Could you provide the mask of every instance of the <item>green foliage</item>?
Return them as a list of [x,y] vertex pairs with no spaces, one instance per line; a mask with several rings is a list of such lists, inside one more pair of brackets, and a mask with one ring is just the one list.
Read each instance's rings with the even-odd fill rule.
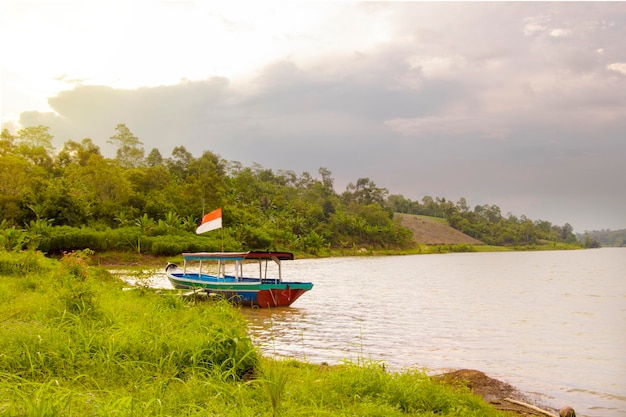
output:
[[18,155],[11,154],[0,157],[0,211],[3,219],[12,223],[11,226],[20,226],[34,217],[32,213],[28,208],[28,205],[35,201],[38,193],[42,191],[43,185],[47,179],[47,173],[45,169],[35,164],[25,155]]
[[89,248],[98,249],[103,248],[100,243],[99,232],[89,228],[81,228],[81,229],[65,226],[59,226],[52,229],[49,234],[41,238],[38,248],[46,253],[53,254],[59,254],[63,252]]
[[276,361],[272,360],[265,363],[261,377],[258,381],[270,402],[272,415],[317,415],[321,413],[329,415],[390,416],[412,415],[427,416],[500,416],[500,413],[486,406],[482,401],[465,390],[455,391],[448,386],[434,382],[426,374],[417,371],[387,372],[381,364],[368,362],[352,363],[330,367],[326,365],[319,366],[303,364],[292,361]]
[[[571,225],[553,226],[548,222],[503,216],[497,206],[477,206],[471,211],[464,198],[455,204],[443,198],[424,197],[421,203],[408,200],[399,195],[391,195],[368,178],[360,178],[339,195],[333,188],[334,181],[328,168],[319,168],[317,179],[307,172],[298,175],[291,171],[274,171],[255,164],[247,168],[236,162],[227,162],[208,150],[196,158],[182,146],[175,147],[170,158],[164,158],[156,148],[145,159],[143,144],[125,124],[118,124],[109,142],[117,146],[116,159],[105,158],[91,139],[85,138],[80,143],[69,140],[55,157],[51,143],[52,138],[45,126],[27,127],[14,136],[4,130],[0,144],[0,211],[4,222],[0,245],[6,249],[34,248],[52,254],[87,248],[94,250],[122,250],[139,253],[170,254],[176,250],[201,246],[196,240],[193,233],[202,214],[217,207],[223,207],[225,246],[240,249],[281,249],[320,255],[350,248],[366,248],[371,251],[415,249],[411,233],[392,219],[394,212],[428,215],[445,219],[448,224],[490,245],[531,246],[547,241],[576,244]],[[220,247],[215,241],[218,231],[207,236],[205,246]],[[155,238],[160,236],[176,236],[172,240]]]
[[35,273],[36,274],[48,272],[50,269],[50,260],[44,257],[42,253],[38,252],[26,252],[12,253],[4,251],[0,251],[0,275],[18,276],[22,276]]
[[[87,267],[89,252],[69,253],[58,263],[35,253],[0,253],[0,358],[0,390],[3,394],[2,415],[86,415],[104,409],[103,416],[112,413],[111,400],[128,412],[131,405],[125,402],[129,395],[136,399],[138,409],[153,410],[152,401],[177,400],[166,395],[169,386],[186,393],[185,383],[190,382],[198,399],[202,401],[201,386],[218,374],[221,381],[237,382],[253,371],[258,361],[258,355],[246,333],[244,319],[226,302],[203,303],[192,307],[185,300],[174,295],[161,296],[145,291],[120,292],[121,281],[102,275],[101,271]],[[25,286],[24,279],[32,279],[37,285]],[[167,409],[176,410],[175,404],[170,404]]]
[[222,244],[225,251],[236,251],[242,249],[232,238],[226,237],[222,243],[219,236],[198,236],[194,234],[185,234],[187,235],[175,236],[168,235],[153,237],[150,241],[150,245],[149,253],[158,256],[172,256],[179,255],[183,252],[216,251],[222,250]]
[[49,127],[41,125],[38,126],[26,127],[17,132],[17,136],[19,147],[18,147],[20,154],[24,155],[29,161],[35,165],[43,166],[49,168],[52,162],[52,156],[54,149],[52,145],[53,136],[49,132]]
[[273,417],[277,415],[281,401],[282,396],[284,395],[286,386],[289,378],[289,368],[282,362],[275,360],[267,363],[262,369],[262,378],[256,380],[261,383],[266,392],[272,408],[272,415]]
[[547,242],[558,243],[565,243],[576,246],[576,238],[571,225],[567,223],[562,226],[557,226],[543,220],[533,221],[523,216],[519,218],[509,213],[507,217],[503,216],[499,207],[495,205],[478,205],[471,211],[463,197],[456,204],[443,198],[433,199],[429,196],[424,197],[421,204],[404,198],[398,195],[389,196],[388,202],[392,209],[397,212],[438,217],[445,219],[450,226],[489,245],[500,246],[519,246],[530,247]]
[[62,266],[71,276],[80,280],[85,281],[87,277],[88,269],[88,262],[89,256],[93,255],[93,251],[86,249],[87,250],[76,251],[78,252],[65,253],[60,261]]
[[[155,235],[159,230],[159,225],[149,229],[151,235],[146,235],[146,230],[138,226],[113,229],[98,230],[89,227],[75,228],[67,226],[50,227],[49,233],[39,239],[38,248],[47,254],[56,255],[71,251],[88,249],[99,252],[108,251],[127,251],[160,256],[169,256],[178,255],[183,252],[204,251],[217,251],[222,249],[234,251],[242,249],[240,244],[227,234],[222,241],[221,236],[202,236],[178,230],[173,234],[168,234],[164,229],[163,234]],[[17,241],[12,236],[13,229],[5,229],[4,234],[7,242]],[[0,233],[0,243],[4,236]]]
[[0,250],[12,251],[11,250],[17,251],[21,250],[27,246],[28,240],[28,235],[14,226],[8,227],[8,221],[4,219],[0,222]]
[[626,229],[612,231],[608,230],[592,231],[587,231],[583,234],[578,234],[577,239],[587,248],[610,247],[626,247]]
[[144,153],[143,143],[134,135],[126,125],[122,123],[117,125],[115,129],[117,133],[109,138],[108,143],[117,145],[116,159],[122,167],[127,168],[139,166],[143,163]]

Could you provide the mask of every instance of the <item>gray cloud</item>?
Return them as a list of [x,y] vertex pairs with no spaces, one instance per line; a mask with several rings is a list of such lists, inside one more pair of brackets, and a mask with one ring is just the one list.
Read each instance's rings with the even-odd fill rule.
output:
[[454,200],[464,196],[470,204],[498,204],[503,211],[560,224],[571,223],[577,230],[626,227],[626,195],[622,182],[623,160],[626,155],[626,70],[626,9],[622,3],[359,3],[359,13],[381,13],[389,27],[389,39],[374,48],[319,56],[305,63],[288,57],[263,67],[246,85],[218,77],[160,87],[125,90],[99,86],[79,86],[50,98],[49,103],[57,114],[23,113],[21,123],[50,125],[60,147],[65,140],[91,137],[104,149],[117,123],[125,123],[144,143],[147,150],[157,146],[165,156],[180,144],[196,155],[206,149],[247,165],[256,162],[273,169],[316,172],[322,165],[332,170],[339,188],[361,177],[369,177],[378,185],[415,200],[427,195],[441,196]]

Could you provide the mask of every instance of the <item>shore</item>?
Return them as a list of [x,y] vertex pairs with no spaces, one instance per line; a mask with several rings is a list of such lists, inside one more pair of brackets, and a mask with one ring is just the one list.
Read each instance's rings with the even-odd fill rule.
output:
[[524,416],[559,417],[559,412],[555,410],[550,410],[544,406],[538,406],[530,403],[530,400],[523,394],[507,383],[489,377],[480,371],[467,369],[462,369],[449,372],[433,377],[435,379],[451,385],[460,385],[469,388],[471,392],[483,398],[483,400],[499,410],[509,412],[513,415],[520,416]]
[[[547,406],[537,403],[511,385],[488,376],[481,371],[469,369],[459,369],[461,370],[450,371],[440,375],[433,376],[434,379],[450,385],[467,387],[473,393],[498,410],[507,412],[514,416],[550,416],[559,417],[559,411]],[[132,255],[120,262],[119,258],[113,261],[107,258],[101,259],[97,263],[108,269],[113,265],[123,268],[127,267],[131,269],[139,267],[160,268],[165,262],[165,258],[142,255]]]

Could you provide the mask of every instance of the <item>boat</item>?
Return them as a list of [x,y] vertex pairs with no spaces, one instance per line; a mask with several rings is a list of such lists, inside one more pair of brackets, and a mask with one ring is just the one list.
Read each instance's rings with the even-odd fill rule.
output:
[[[294,255],[288,252],[250,251],[248,252],[209,252],[183,253],[184,264],[182,268],[173,263],[169,263],[165,269],[168,279],[175,288],[191,290],[195,292],[203,292],[212,296],[219,296],[239,304],[264,308],[289,306],[303,294],[313,288],[312,282],[302,282],[282,281],[281,261],[294,260]],[[197,267],[193,267],[190,263],[197,263]]]

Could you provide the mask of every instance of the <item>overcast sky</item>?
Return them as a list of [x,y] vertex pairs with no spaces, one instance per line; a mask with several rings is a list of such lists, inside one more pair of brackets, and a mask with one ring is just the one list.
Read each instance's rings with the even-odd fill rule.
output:
[[455,201],[464,196],[470,206],[494,203],[507,213],[562,225],[569,222],[576,231],[626,228],[626,2],[587,3],[502,3],[338,2],[62,1],[1,0],[0,35],[2,52],[1,113],[3,126],[12,130],[42,124],[51,128],[58,151],[67,139],[93,138],[107,156],[114,156],[106,141],[122,122],[145,144],[146,153],[156,146],[166,158],[175,146],[183,145],[195,156],[208,149],[226,160],[315,175],[321,166],[331,170],[339,193],[348,183],[366,177],[393,193],[419,202],[426,195]]

